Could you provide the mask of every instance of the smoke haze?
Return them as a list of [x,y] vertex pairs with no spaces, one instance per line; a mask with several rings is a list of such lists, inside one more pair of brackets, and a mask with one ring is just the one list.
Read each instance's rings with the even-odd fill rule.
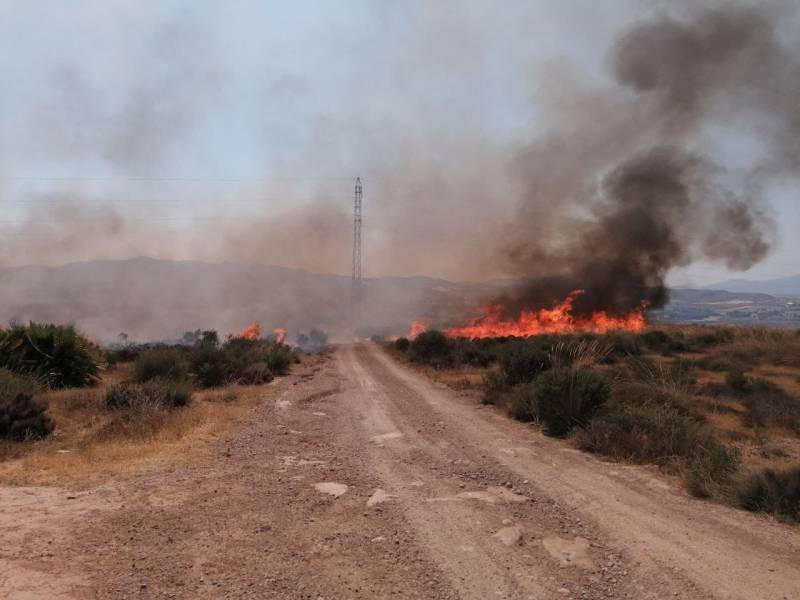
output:
[[[0,189],[0,266],[139,256],[278,265],[341,274],[349,270],[352,178],[360,173],[365,181],[365,249],[367,274],[376,275],[432,275],[466,282],[508,277],[526,281],[506,298],[510,311],[552,301],[577,288],[587,290],[575,305],[579,311],[627,312],[644,300],[657,307],[666,300],[666,280],[673,270],[705,260],[731,270],[746,270],[765,258],[774,244],[776,225],[766,192],[774,182],[796,177],[800,162],[800,72],[795,10],[787,3],[712,2],[585,10],[576,22],[596,24],[598,33],[588,51],[605,57],[583,69],[571,55],[548,58],[530,50],[548,33],[536,11],[517,6],[503,15],[481,2],[433,5],[422,12],[406,7],[360,9],[383,28],[360,41],[375,43],[374,55],[337,41],[338,61],[359,63],[359,73],[342,75],[336,61],[317,71],[319,80],[280,71],[275,60],[243,71],[209,21],[179,11],[165,19],[126,7],[142,31],[119,56],[87,58],[89,65],[61,64],[50,56],[42,70],[47,92],[22,111],[23,117],[0,128],[5,180]],[[47,169],[77,155],[79,168],[102,172],[97,181],[28,181],[13,169],[22,156],[42,156]],[[246,156],[244,170],[226,180],[216,176],[231,145]],[[339,92],[330,100],[339,111],[307,106],[319,87],[330,78]],[[259,113],[228,108],[242,90],[256,99]],[[104,86],[103,69],[124,71],[124,88]],[[188,177],[162,176],[164,164],[180,173],[207,164],[210,175],[193,170]],[[276,180],[249,176],[268,165]],[[253,48],[244,43],[236,51],[252,56]],[[571,45],[576,39],[558,38],[556,44]]]

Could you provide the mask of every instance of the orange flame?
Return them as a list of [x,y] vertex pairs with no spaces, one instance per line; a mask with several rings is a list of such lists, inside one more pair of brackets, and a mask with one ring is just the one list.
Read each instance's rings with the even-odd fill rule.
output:
[[523,337],[545,334],[582,332],[605,333],[612,330],[642,331],[646,326],[645,314],[648,304],[643,301],[640,307],[626,315],[618,317],[611,316],[604,311],[597,311],[586,317],[576,316],[571,312],[576,298],[583,294],[584,290],[575,290],[551,309],[523,310],[515,321],[502,318],[504,307],[500,304],[489,305],[481,310],[482,314],[463,327],[451,328],[445,332],[449,337],[463,337],[471,339],[508,336]]
[[283,344],[285,340],[287,332],[286,328],[280,328],[280,327],[273,330],[277,345],[278,344]]
[[239,333],[239,337],[250,340],[254,340],[260,338],[262,330],[261,325],[257,322],[253,322],[244,329]]
[[425,322],[420,320],[415,320],[411,322],[409,334],[407,335],[408,339],[415,339],[419,335],[427,330],[427,326]]

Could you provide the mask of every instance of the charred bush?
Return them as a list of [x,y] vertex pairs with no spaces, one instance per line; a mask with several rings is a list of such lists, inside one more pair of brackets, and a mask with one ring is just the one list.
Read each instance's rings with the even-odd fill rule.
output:
[[34,376],[46,386],[56,388],[83,387],[95,384],[99,377],[99,350],[72,326],[61,326],[31,322],[27,325],[12,325],[8,330],[0,330],[0,366],[18,374]]
[[401,337],[394,341],[394,345],[397,350],[402,352],[406,352],[410,347],[411,343],[409,339],[405,337]]

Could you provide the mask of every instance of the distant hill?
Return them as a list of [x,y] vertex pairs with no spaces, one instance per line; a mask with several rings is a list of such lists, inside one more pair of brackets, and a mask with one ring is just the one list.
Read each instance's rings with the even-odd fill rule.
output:
[[448,312],[452,315],[465,308],[464,299],[481,293],[482,286],[468,286],[422,277],[366,279],[364,299],[355,316],[351,303],[351,280],[348,276],[325,275],[281,267],[135,258],[130,260],[81,262],[55,267],[29,266],[0,270],[0,322],[36,320],[75,323],[85,331],[101,340],[113,340],[121,331],[138,340],[175,339],[185,331],[200,328],[214,328],[223,333],[237,331],[257,319],[267,331],[283,326],[291,332],[315,327],[322,328],[336,336],[370,335],[374,333],[403,333],[414,318],[437,319]]
[[735,292],[711,289],[672,289],[670,293],[670,301],[665,307],[651,313],[651,319],[672,323],[692,323],[750,325],[777,327],[800,327],[800,301],[786,296],[776,296],[760,293]]
[[800,296],[800,275],[764,280],[756,280],[752,281],[740,279],[727,280],[704,287],[708,289],[724,290],[729,292],[752,293],[761,293],[779,296]]
[[[411,321],[419,318],[440,326],[460,324],[473,315],[475,307],[492,299],[515,282],[507,280],[478,284],[464,284],[426,277],[369,278],[364,281],[364,299],[355,310],[351,302],[351,282],[349,276],[327,275],[282,267],[136,258],[127,260],[81,262],[55,267],[30,266],[0,269],[0,322],[35,320],[60,323],[71,322],[100,341],[114,341],[122,331],[137,341],[178,339],[184,331],[212,328],[223,334],[239,331],[253,321],[259,321],[267,332],[277,327],[287,327],[291,336],[311,328],[322,328],[339,341],[359,336],[406,334]],[[669,322],[739,323],[800,327],[800,300],[796,303],[772,295],[713,290],[678,290],[673,290],[669,304],[651,316]]]

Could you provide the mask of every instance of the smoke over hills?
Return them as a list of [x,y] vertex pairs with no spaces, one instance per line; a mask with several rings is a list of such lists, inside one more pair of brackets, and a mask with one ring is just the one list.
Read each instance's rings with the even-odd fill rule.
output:
[[[672,269],[703,259],[745,271],[769,254],[776,229],[763,192],[771,181],[796,176],[800,161],[800,67],[797,35],[782,25],[798,17],[790,3],[701,2],[677,7],[672,3],[615,35],[607,54],[606,73],[585,74],[561,59],[537,69],[519,59],[519,88],[536,96],[529,127],[515,127],[513,135],[490,135],[486,126],[430,106],[439,91],[422,84],[471,69],[490,80],[493,66],[484,56],[500,38],[514,56],[524,56],[534,22],[518,16],[518,29],[466,2],[461,12],[431,10],[423,16],[402,14],[408,26],[392,89],[382,98],[388,107],[409,106],[405,118],[320,119],[298,165],[324,161],[335,174],[365,171],[365,244],[369,274],[421,274],[473,281],[503,277],[527,280],[505,298],[509,312],[552,302],[577,287],[587,291],[575,301],[576,311],[623,313],[646,301],[656,308],[666,300],[665,280]],[[159,204],[136,203],[151,196],[124,183],[97,191],[76,185],[45,194],[31,193],[31,207],[12,223],[0,224],[0,251],[5,265],[146,256],[283,265],[331,273],[347,272],[350,240],[350,183],[306,185],[307,201],[264,216],[266,199],[292,195],[290,187],[251,183],[223,193],[190,187],[169,192],[186,207],[178,218]],[[64,151],[93,152],[127,177],[149,172],[153,165],[192,145],[192,128],[213,116],[226,99],[226,85],[234,75],[214,37],[195,21],[170,21],[157,30],[120,104],[99,96],[78,68],[57,71],[52,83],[75,110],[71,128],[56,128],[52,143]],[[314,82],[284,81],[270,92],[294,98]],[[189,226],[171,233],[163,223],[188,216]],[[443,18],[453,35],[441,40]],[[239,302],[235,290],[225,290],[229,302]],[[463,96],[478,89],[455,88]]]

